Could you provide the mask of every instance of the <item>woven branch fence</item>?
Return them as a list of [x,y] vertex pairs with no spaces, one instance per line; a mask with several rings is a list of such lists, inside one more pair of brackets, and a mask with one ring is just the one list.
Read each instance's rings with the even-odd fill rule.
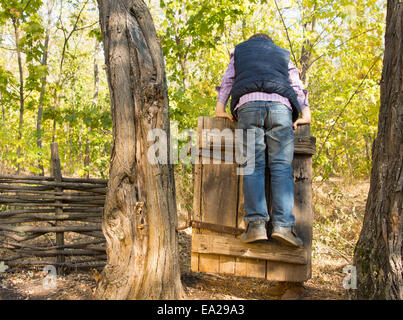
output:
[[60,273],[70,269],[101,269],[105,264],[106,259],[105,244],[105,239],[102,233],[102,214],[108,181],[104,179],[62,178],[58,147],[56,143],[51,144],[51,157],[52,177],[40,176],[26,176],[0,175],[0,258],[11,270],[21,267],[54,265]]

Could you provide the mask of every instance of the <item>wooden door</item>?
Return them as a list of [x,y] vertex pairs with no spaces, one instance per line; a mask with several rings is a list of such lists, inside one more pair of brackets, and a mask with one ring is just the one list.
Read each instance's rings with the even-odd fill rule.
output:
[[[304,248],[293,248],[282,245],[273,239],[257,243],[245,244],[238,239],[245,227],[243,219],[244,211],[242,186],[243,176],[237,174],[238,165],[235,161],[234,144],[227,144],[219,157],[213,153],[212,145],[213,139],[220,139],[224,142],[223,133],[233,134],[237,123],[232,123],[227,119],[220,118],[200,117],[198,121],[198,162],[194,166],[194,219],[192,223],[192,240],[191,269],[195,272],[218,273],[231,274],[239,276],[262,278],[278,281],[307,281],[311,276],[312,221],[313,217],[311,204],[312,192],[312,156],[315,151],[315,139],[310,136],[310,129],[309,125],[300,126],[296,132],[295,141],[295,154],[293,163],[295,188],[295,197],[294,214],[296,218],[296,230],[298,234],[304,241]],[[266,198],[270,209],[270,197],[269,170],[266,174]],[[225,155],[233,154],[234,161],[230,163],[225,163]]]

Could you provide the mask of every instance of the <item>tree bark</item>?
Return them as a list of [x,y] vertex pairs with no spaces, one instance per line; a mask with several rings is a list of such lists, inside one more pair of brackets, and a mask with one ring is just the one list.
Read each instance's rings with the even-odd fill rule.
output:
[[374,143],[372,156],[373,164],[371,175],[370,189],[367,202],[363,225],[359,240],[355,249],[354,262],[357,269],[357,288],[355,295],[357,299],[403,299],[402,259],[403,221],[402,209],[403,189],[403,174],[402,170],[403,158],[403,23],[403,4],[398,0],[389,0],[387,7],[385,42],[385,49],[381,87],[381,100],[377,138]]
[[2,122],[4,126],[5,123],[5,109],[3,101],[3,95],[4,94],[0,93],[0,104],[2,108]]
[[[94,68],[94,89],[92,105],[94,111],[98,104],[99,86],[99,76],[98,59],[99,43],[98,39],[95,39],[94,58],[93,64]],[[90,139],[92,131],[92,124],[90,123],[86,137],[86,141],[84,161],[84,165],[86,172],[86,178],[89,178],[90,174],[90,160],[91,156],[90,151],[90,145],[91,141]]]
[[[37,115],[37,146],[39,150],[39,162],[38,167],[40,171],[40,175],[44,177],[44,171],[42,155],[42,120],[44,103],[44,99],[46,91],[47,79],[46,73],[41,80],[41,89],[39,99],[39,103]],[[54,4],[53,1],[48,4],[48,17],[45,34],[45,39],[43,48],[43,52],[41,64],[43,66],[47,69],[48,54],[50,37],[51,20],[51,16]]]
[[18,163],[17,164],[17,175],[20,171],[20,167],[19,160],[21,152],[21,146],[20,146],[22,138],[23,123],[24,115],[24,104],[25,100],[24,93],[24,73],[23,69],[21,52],[20,43],[20,36],[19,23],[18,18],[13,18],[13,22],[15,34],[15,43],[17,54],[18,65],[19,75],[19,92],[20,112],[19,117],[18,136],[17,159]]
[[170,129],[169,124],[169,111],[165,72],[162,51],[151,16],[143,0],[98,0],[112,109],[114,142],[111,159],[110,175],[103,219],[103,230],[107,243],[107,251],[108,261],[96,290],[96,297],[102,299],[176,299],[182,296],[178,255],[177,221],[173,167],[169,164],[160,164],[152,165],[147,159],[147,134],[152,128],[164,129],[168,137],[168,158]]
[[309,38],[309,33],[315,30],[316,20],[315,13],[317,5],[315,4],[311,12],[309,9],[303,9],[303,13],[305,17],[312,17],[310,21],[303,24],[303,28],[305,36],[302,47],[301,52],[300,60],[301,70],[301,80],[306,87],[308,84],[308,76],[307,76],[311,61],[312,53],[312,44]]

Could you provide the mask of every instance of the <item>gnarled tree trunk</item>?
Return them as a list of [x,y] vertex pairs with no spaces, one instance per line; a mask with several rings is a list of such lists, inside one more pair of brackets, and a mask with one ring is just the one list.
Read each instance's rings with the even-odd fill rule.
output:
[[378,130],[378,135],[374,143],[373,152],[373,166],[371,174],[371,182],[362,231],[355,250],[355,264],[357,268],[357,284],[356,299],[403,299],[402,258],[403,224],[402,206],[403,194],[403,174],[402,170],[403,158],[403,3],[398,0],[389,0],[387,9],[384,62],[381,86],[381,101]]
[[162,52],[152,19],[147,7],[142,0],[98,0],[105,55],[112,108],[114,142],[111,159],[110,176],[104,211],[103,229],[107,242],[107,251],[108,261],[96,290],[97,299],[177,299],[182,295],[176,227],[177,223],[173,166],[168,164],[151,165],[147,159],[147,149],[151,143],[147,141],[147,134],[153,127],[164,130],[169,138],[169,112],[165,72]]

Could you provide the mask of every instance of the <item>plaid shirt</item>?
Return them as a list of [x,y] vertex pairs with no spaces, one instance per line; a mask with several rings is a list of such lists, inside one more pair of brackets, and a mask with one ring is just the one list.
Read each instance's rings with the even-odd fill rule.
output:
[[[235,79],[234,54],[231,54],[230,62],[221,83],[221,87],[215,87],[218,92],[218,101],[226,105],[230,95],[230,92],[234,83]],[[291,84],[294,90],[297,95],[297,98],[302,108],[309,107],[308,100],[308,94],[307,90],[304,90],[302,82],[300,79],[298,69],[294,65],[291,59],[288,66],[289,77]],[[247,102],[256,101],[272,101],[279,102],[287,106],[292,110],[291,104],[288,99],[278,94],[274,93],[257,92],[253,92],[248,94],[244,95],[240,98],[239,102],[235,108],[235,110]]]

